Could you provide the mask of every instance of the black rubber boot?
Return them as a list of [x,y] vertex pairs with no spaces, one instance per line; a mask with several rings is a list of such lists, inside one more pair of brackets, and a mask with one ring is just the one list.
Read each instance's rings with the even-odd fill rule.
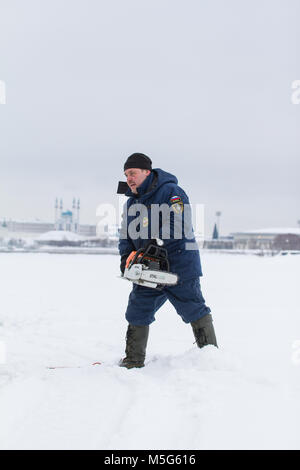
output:
[[199,319],[191,323],[191,324],[196,341],[198,347],[201,348],[207,345],[213,345],[218,347],[215,333],[212,321],[212,317],[210,313]]
[[135,326],[129,324],[128,327],[126,337],[126,350],[125,348],[126,357],[121,360],[119,364],[120,367],[133,368],[139,368],[144,367],[144,363],[146,354],[146,350],[149,332],[149,325],[143,326]]

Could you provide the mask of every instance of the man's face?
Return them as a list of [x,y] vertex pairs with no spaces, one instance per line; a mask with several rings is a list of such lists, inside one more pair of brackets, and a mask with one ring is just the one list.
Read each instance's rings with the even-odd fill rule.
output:
[[150,170],[145,170],[137,168],[132,168],[125,170],[125,172],[124,173],[127,179],[127,183],[133,193],[137,194],[137,188],[140,186],[150,173]]

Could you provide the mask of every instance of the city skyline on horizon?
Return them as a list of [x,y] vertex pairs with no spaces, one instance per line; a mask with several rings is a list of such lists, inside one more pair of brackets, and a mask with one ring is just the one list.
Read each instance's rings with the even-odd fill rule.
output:
[[147,5],[138,1],[106,3],[92,2],[88,7],[82,2],[52,0],[37,8],[36,0],[28,0],[15,7],[13,2],[1,6],[0,25],[0,58],[1,68],[0,79],[5,85],[5,103],[0,105],[0,214],[17,219],[33,217],[53,221],[52,199],[60,194],[71,206],[74,195],[80,195],[82,203],[82,221],[95,224],[97,206],[102,203],[117,204],[115,195],[118,181],[124,179],[123,166],[130,153],[141,152],[151,157],[153,168],[160,168],[175,175],[193,204],[205,204],[205,232],[212,233],[217,211],[221,211],[220,232],[224,234],[259,227],[296,225],[299,218],[300,187],[298,177],[300,170],[300,142],[299,137],[300,103],[293,99],[300,72],[298,58],[300,3],[296,0],[285,3],[269,0],[245,2],[216,0],[213,4],[191,1],[188,6],[181,2],[154,0]]
[[[69,211],[73,212],[74,208],[74,200],[81,201],[81,198],[72,196],[72,198],[68,198],[67,200],[70,204],[64,202],[64,198],[56,197],[53,200],[52,211],[44,212],[45,214],[53,212],[51,220],[51,214],[47,219],[47,215],[42,216],[40,215],[34,215],[19,217],[7,216],[0,214],[0,223],[12,221],[50,223],[54,223],[57,216],[56,211],[58,209],[64,212]],[[214,215],[211,218],[211,229],[207,227],[207,221],[204,222],[204,228],[205,236],[209,236],[213,234],[215,225],[217,225],[219,236],[228,236],[233,233],[252,231],[270,228],[274,228],[275,229],[279,227],[284,228],[292,228],[297,229],[300,225],[300,218],[293,223],[287,224],[276,224],[271,225],[266,223],[260,226],[246,226],[246,228],[239,228],[232,230],[226,232],[222,230],[222,221],[223,211],[216,211]],[[95,209],[95,217],[94,221],[90,219],[85,218],[83,213],[84,207],[80,207],[80,224],[85,225],[97,225],[98,220],[97,219],[96,213],[98,205]],[[116,204],[111,205],[117,209]],[[61,201],[63,202],[63,206],[61,208]],[[58,207],[55,206],[58,201]],[[205,206],[204,208],[204,217],[205,215]],[[116,209],[116,214],[119,212]],[[107,203],[103,204],[107,206]],[[193,204],[192,209],[193,211]]]

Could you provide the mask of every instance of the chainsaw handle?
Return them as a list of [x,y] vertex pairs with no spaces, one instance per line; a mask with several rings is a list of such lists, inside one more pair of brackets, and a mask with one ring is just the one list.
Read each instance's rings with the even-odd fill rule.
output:
[[143,252],[143,248],[140,248],[140,249],[136,251],[132,251],[128,257],[126,261],[126,268],[128,268],[133,264],[135,263],[139,255]]

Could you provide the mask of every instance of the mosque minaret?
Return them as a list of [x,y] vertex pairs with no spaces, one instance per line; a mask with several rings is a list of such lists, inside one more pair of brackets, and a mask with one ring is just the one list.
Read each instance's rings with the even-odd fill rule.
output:
[[60,203],[58,206],[58,198],[56,198],[54,207],[55,211],[55,230],[59,230],[70,231],[77,233],[79,233],[80,229],[79,221],[80,209],[80,200],[78,199],[76,205],[76,200],[77,199],[73,198],[72,207],[72,211],[68,209],[64,211],[63,208],[63,201],[64,200],[60,199]]

